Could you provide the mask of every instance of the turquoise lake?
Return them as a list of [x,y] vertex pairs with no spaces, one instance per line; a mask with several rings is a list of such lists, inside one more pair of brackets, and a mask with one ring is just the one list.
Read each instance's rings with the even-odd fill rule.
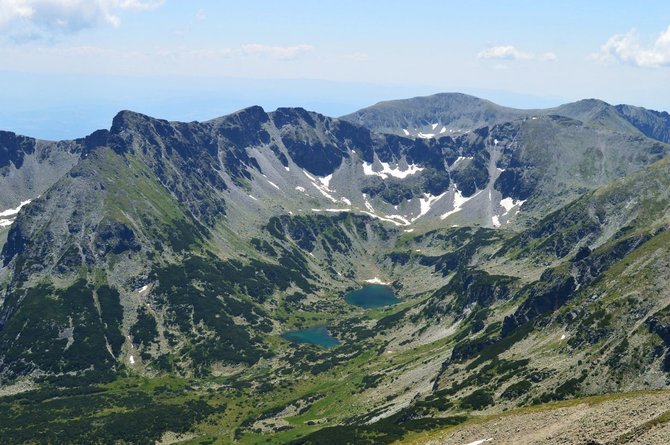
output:
[[300,330],[285,332],[282,337],[294,343],[306,343],[328,348],[334,347],[340,343],[337,339],[331,336],[325,326],[318,326]]
[[399,303],[400,301],[394,294],[392,288],[388,286],[373,284],[345,295],[345,300],[349,303],[364,308],[375,308],[392,305]]

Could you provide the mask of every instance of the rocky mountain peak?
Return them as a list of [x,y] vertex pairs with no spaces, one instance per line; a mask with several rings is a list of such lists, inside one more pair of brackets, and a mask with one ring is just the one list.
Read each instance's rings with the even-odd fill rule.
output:
[[[606,391],[668,388],[670,312],[664,286],[670,279],[670,176],[667,114],[590,100],[545,110],[515,110],[465,95],[451,93],[379,104],[339,120],[300,108],[282,108],[269,112],[255,106],[205,122],[169,122],[126,110],[116,114],[111,127],[74,141],[46,142],[0,132],[0,151],[9,160],[0,166],[0,381],[80,382],[65,389],[47,386],[44,393],[0,399],[13,421],[33,425],[32,410],[55,413],[49,426],[82,420],[81,401],[95,400],[91,426],[111,422],[107,413],[135,412],[136,406],[179,405],[188,397],[202,416],[183,427],[204,440],[216,425],[231,429],[230,439],[256,443],[272,432],[280,443],[324,443],[342,433],[348,443],[396,441],[407,424],[421,429],[461,421],[479,410],[495,414],[512,408]],[[372,311],[345,296],[366,285],[381,286],[394,297]],[[171,420],[154,431],[156,440],[173,425]],[[78,410],[66,413],[61,407],[73,400]],[[23,427],[9,437],[25,437]]]

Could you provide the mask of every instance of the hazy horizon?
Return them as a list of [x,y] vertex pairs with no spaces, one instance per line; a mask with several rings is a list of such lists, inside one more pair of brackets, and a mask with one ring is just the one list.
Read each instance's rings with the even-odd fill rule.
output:
[[670,63],[670,2],[650,1],[642,7],[622,1],[565,2],[554,4],[522,1],[496,2],[475,1],[466,3],[423,0],[408,5],[397,1],[314,3],[302,0],[263,4],[198,0],[187,2],[167,0],[1,0],[0,5],[0,81],[6,87],[0,90],[0,129],[47,139],[78,138],[100,128],[108,128],[115,113],[126,108],[161,118],[185,121],[210,119],[255,104],[270,110],[280,106],[298,106],[336,117],[381,101],[449,92],[462,92],[516,108],[547,107],[586,98],[596,98],[614,104],[624,103],[668,112],[670,91],[667,86]]

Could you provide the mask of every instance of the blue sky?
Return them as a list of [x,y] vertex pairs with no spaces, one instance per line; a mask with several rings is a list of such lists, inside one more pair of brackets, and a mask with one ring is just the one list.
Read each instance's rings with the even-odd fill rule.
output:
[[613,103],[626,103],[670,111],[670,2],[666,1],[455,1],[331,1],[87,0],[0,0],[0,128],[49,139],[78,137],[108,126],[119,109],[130,109],[173,120],[205,120],[257,103],[270,110],[280,106],[300,106],[331,115],[341,115],[378,101],[448,91],[463,91],[506,105],[528,108],[553,105],[592,96]]

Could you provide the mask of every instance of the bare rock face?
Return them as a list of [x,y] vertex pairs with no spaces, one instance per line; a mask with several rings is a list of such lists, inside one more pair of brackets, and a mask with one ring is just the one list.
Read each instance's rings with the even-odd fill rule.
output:
[[[353,383],[343,391],[351,411],[318,420],[336,429],[317,431],[303,443],[315,443],[335,431],[354,441],[368,436],[394,441],[400,425],[441,425],[462,421],[462,412],[490,414],[515,407],[613,391],[667,387],[670,351],[665,285],[669,279],[670,173],[667,114],[587,100],[547,110],[515,110],[463,95],[449,94],[381,104],[338,119],[294,107],[268,112],[257,106],[205,122],[170,122],[129,111],[118,112],[110,128],[73,141],[45,142],[0,131],[0,382],[68,375],[94,382],[114,380],[125,373],[202,379],[234,375],[230,388],[250,394],[280,391],[292,382],[304,382],[310,394],[250,419],[236,419],[240,434],[255,434],[253,424],[277,432],[290,424],[283,418],[326,396],[308,385],[330,377]],[[390,283],[402,304],[370,312],[348,304],[342,296],[366,283]],[[338,342],[332,351],[286,344],[279,338],[285,331],[324,325]]]
[[18,207],[22,202],[34,199],[43,193],[76,164],[82,154],[83,148],[81,144],[75,141],[63,141],[59,142],[43,141],[15,134],[10,132],[0,131],[0,213],[6,210]]

